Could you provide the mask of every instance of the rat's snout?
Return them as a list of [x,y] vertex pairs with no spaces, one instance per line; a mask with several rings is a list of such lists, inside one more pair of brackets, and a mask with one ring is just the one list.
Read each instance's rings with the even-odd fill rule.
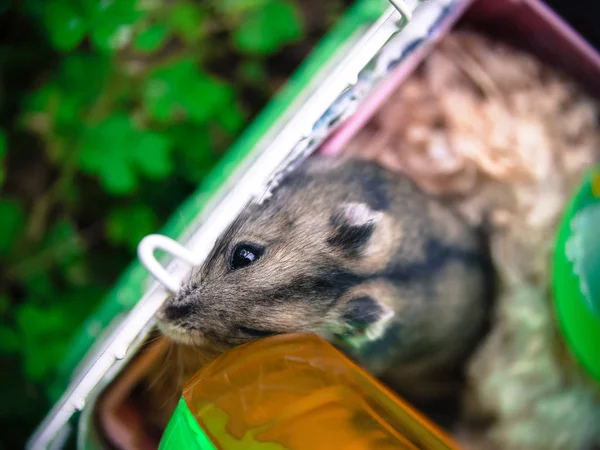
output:
[[173,321],[184,317],[190,314],[191,310],[191,305],[187,304],[175,304],[171,303],[166,305],[166,307],[164,310],[164,315],[167,320]]
[[173,297],[169,297],[163,304],[159,309],[156,314],[158,319],[163,322],[174,322],[184,318],[188,316],[193,312],[192,304],[189,302],[185,302]]

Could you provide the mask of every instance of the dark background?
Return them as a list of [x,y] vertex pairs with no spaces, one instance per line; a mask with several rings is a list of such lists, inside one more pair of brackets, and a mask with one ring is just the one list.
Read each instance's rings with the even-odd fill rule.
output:
[[600,46],[600,2],[593,0],[546,0],[546,2],[568,22],[575,28],[591,43],[598,49]]

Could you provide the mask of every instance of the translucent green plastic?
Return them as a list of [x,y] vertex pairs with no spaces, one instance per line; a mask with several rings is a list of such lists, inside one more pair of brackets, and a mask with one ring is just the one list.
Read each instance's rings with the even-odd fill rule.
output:
[[600,382],[600,167],[597,167],[588,174],[566,211],[559,232],[554,257],[553,277],[554,301],[561,328],[565,338],[573,353],[582,365],[596,381]]
[[160,443],[159,450],[177,449],[198,450],[217,450],[209,438],[198,424],[189,409],[184,399],[182,397],[164,433]]

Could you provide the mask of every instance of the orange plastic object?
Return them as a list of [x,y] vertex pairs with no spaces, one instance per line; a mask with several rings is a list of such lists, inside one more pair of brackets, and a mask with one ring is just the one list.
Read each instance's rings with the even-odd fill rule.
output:
[[223,449],[430,449],[453,449],[458,448],[437,428],[325,341],[313,334],[296,334],[270,337],[239,347],[225,354],[198,372],[186,385],[183,396],[191,413],[215,447]]

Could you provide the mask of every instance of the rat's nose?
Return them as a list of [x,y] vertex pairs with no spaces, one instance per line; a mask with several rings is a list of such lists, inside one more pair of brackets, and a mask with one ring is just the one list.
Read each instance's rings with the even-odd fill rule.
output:
[[174,305],[170,305],[166,307],[165,311],[165,315],[168,320],[176,320],[186,316],[190,314],[191,310],[191,306],[188,304],[179,305],[175,303]]

